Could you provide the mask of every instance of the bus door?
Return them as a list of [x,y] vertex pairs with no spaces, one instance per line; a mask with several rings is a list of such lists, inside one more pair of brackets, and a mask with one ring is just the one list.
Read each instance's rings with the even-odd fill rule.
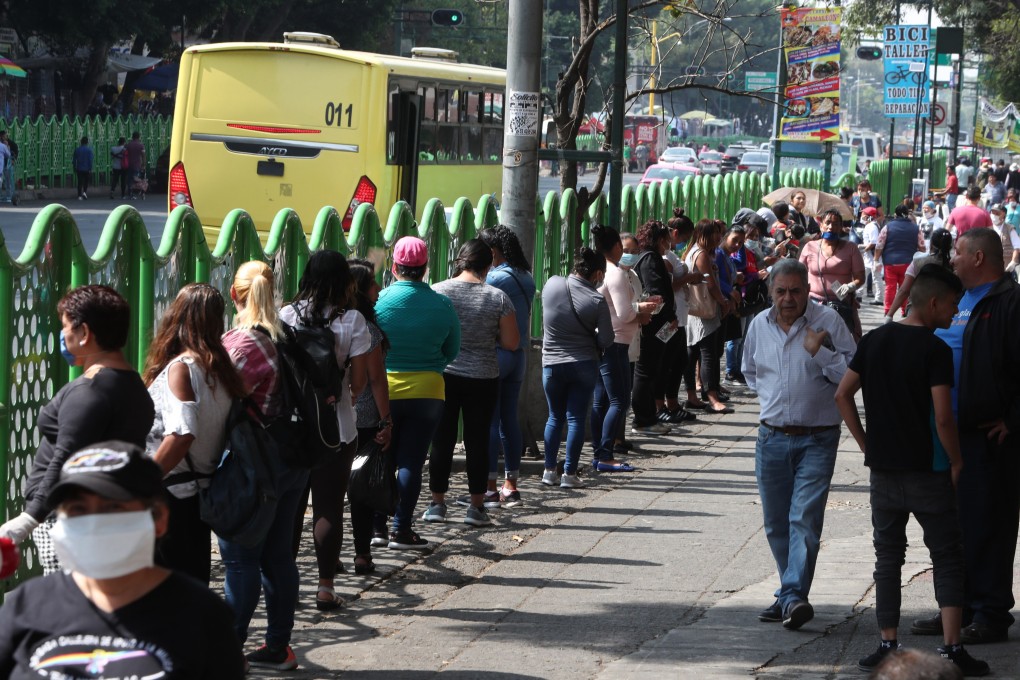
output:
[[412,91],[398,91],[392,95],[395,114],[396,150],[395,156],[398,169],[398,200],[404,200],[410,207],[412,213],[417,214],[416,203],[419,163],[419,140],[422,117],[422,96]]

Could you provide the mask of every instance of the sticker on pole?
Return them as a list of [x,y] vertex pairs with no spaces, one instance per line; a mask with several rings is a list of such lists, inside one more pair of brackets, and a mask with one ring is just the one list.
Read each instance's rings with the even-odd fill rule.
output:
[[539,120],[541,104],[540,93],[536,92],[526,92],[510,91],[507,104],[506,124],[509,135],[526,137],[531,136],[537,136],[539,131]]

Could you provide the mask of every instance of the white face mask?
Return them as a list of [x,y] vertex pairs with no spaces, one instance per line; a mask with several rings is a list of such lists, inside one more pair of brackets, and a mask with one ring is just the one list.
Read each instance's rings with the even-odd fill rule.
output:
[[137,511],[86,515],[74,517],[58,514],[57,520],[50,533],[57,556],[63,568],[96,579],[116,578],[154,565],[155,527],[152,512],[148,510]]
[[1003,217],[996,215],[992,215],[991,218],[993,225],[997,227],[1002,225],[1004,221]]

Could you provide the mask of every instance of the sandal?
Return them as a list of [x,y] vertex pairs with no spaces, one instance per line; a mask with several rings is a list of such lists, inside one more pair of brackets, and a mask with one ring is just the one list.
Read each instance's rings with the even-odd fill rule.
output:
[[354,565],[355,575],[363,575],[373,573],[376,569],[373,561],[370,555],[359,555],[355,557]]
[[[316,608],[322,611],[330,611],[338,609],[342,607],[344,603],[343,599],[337,595],[333,587],[325,586],[319,586],[317,591],[316,600]],[[318,597],[324,593],[328,595],[330,599],[325,599]]]

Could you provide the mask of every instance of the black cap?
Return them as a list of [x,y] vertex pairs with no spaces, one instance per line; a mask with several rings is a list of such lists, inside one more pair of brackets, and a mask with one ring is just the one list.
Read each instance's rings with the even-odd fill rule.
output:
[[995,211],[1005,213],[1007,212],[1006,208],[1003,204],[999,203],[995,203],[988,208],[989,212]]
[[124,501],[157,497],[163,494],[162,469],[139,447],[127,442],[114,440],[94,444],[80,450],[71,456],[61,469],[59,480],[50,492],[48,499],[49,507],[55,507],[76,489],[82,489],[110,499]]

